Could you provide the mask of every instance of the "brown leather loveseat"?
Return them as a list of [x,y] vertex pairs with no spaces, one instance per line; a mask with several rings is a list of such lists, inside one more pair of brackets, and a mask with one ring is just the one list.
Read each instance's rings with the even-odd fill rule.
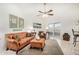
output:
[[20,32],[18,33],[9,33],[5,35],[5,37],[7,41],[6,46],[7,44],[7,49],[5,50],[10,50],[8,49],[16,51],[16,55],[18,52],[19,51],[23,48],[30,43],[30,42],[34,37],[34,35],[29,35],[29,37],[27,32]]

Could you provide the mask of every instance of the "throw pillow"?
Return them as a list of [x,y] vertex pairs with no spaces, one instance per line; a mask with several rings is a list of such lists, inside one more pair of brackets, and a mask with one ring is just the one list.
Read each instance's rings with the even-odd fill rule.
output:
[[20,39],[18,35],[16,35],[16,40],[19,41]]
[[16,36],[14,35],[13,34],[12,39],[16,39]]
[[27,33],[26,36],[27,37],[31,37],[31,33]]
[[13,35],[8,35],[8,38],[11,39],[12,39]]

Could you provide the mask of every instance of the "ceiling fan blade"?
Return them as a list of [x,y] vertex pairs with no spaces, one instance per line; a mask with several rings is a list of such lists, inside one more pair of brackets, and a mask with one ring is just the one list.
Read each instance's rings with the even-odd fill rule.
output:
[[50,10],[47,12],[52,12],[54,10]]
[[55,14],[49,14],[47,15],[53,16]]
[[43,13],[45,12],[39,11],[37,12]]
[[50,10],[44,13],[49,13],[53,11],[54,10]]

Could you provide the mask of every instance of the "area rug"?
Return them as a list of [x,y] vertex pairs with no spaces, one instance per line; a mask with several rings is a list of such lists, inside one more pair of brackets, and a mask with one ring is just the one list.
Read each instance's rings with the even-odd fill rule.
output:
[[58,42],[55,40],[50,39],[45,41],[45,46],[43,51],[42,51],[39,49],[30,49],[30,45],[26,46],[25,48],[20,51],[19,51],[18,55],[63,55],[63,53],[59,45],[58,46]]

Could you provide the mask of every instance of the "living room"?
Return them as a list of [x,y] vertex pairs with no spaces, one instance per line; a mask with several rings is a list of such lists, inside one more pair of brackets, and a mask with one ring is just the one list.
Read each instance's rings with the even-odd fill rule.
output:
[[[32,49],[29,48],[31,43],[30,44],[26,46],[24,44],[23,49],[20,49],[22,50],[18,52],[18,55],[72,55],[70,54],[74,55],[78,55],[79,54],[79,50],[78,47],[79,49],[78,44],[79,46],[78,42],[74,48],[73,41],[73,35],[72,31],[73,27],[79,25],[77,22],[79,21],[78,18],[79,20],[79,10],[78,12],[79,8],[79,4],[77,3],[0,3],[0,20],[1,18],[0,23],[0,54],[3,55],[4,55],[8,54],[13,55],[11,54],[16,55],[16,51],[10,50],[8,50],[6,51],[7,46],[6,41],[7,43],[6,37],[5,39],[6,34],[15,33],[16,36],[16,33],[21,33],[21,35],[26,35],[25,31],[26,32],[36,32],[36,36],[39,32],[40,31],[44,31],[46,33],[45,44],[43,51],[40,51],[42,50],[35,48],[37,49],[33,48],[35,49],[32,48]],[[54,35],[52,35],[49,39],[48,37],[50,33],[47,32],[54,32],[54,33],[55,34],[55,32],[54,31],[56,29],[52,26],[56,23],[61,23],[60,29],[59,32],[60,33],[59,37],[54,37],[56,36]],[[44,8],[46,8],[46,11],[45,12],[50,11],[51,14],[52,15],[45,16],[47,17],[42,17],[43,15],[44,14],[39,12],[42,11],[44,12],[44,11]],[[63,40],[63,35],[64,33],[68,33],[69,37],[70,35],[69,41],[67,41]],[[54,24],[52,25],[50,27],[50,24]],[[58,26],[57,29],[59,29]],[[20,26],[21,28],[18,27]],[[49,10],[53,10],[51,11]],[[13,22],[13,26],[12,24]],[[53,28],[54,28],[54,29],[53,31]],[[36,37],[35,35],[34,37]],[[19,21],[20,20],[22,21]],[[30,52],[27,52],[28,51]]]

